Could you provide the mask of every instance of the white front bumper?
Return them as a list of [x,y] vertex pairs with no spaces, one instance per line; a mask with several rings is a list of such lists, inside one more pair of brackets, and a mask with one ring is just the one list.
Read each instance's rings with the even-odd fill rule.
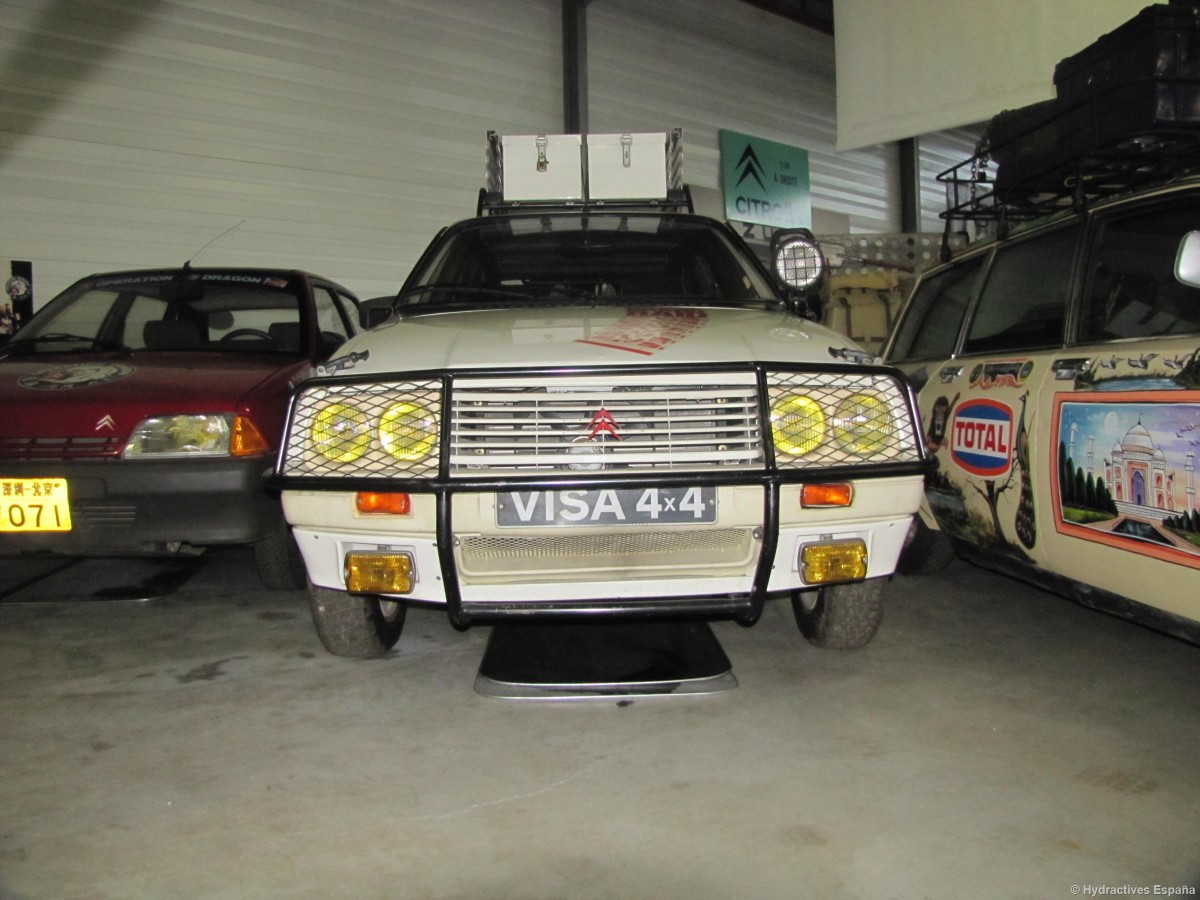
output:
[[[721,487],[720,518],[714,525],[672,530],[671,535],[707,537],[716,532],[732,535],[729,548],[706,555],[703,549],[664,552],[659,565],[650,552],[599,554],[560,563],[525,552],[528,563],[510,559],[485,572],[464,559],[464,541],[490,536],[506,540],[513,537],[512,529],[495,529],[491,495],[460,494],[454,497],[454,534],[447,567],[457,582],[453,589],[463,604],[518,604],[676,598],[748,594],[754,591],[764,539],[772,525],[764,522],[763,486]],[[430,495],[414,495],[411,518],[367,517],[354,514],[352,492],[284,492],[284,506],[314,585],[345,591],[345,560],[347,553],[384,551],[410,553],[414,564],[414,588],[404,599],[425,603],[447,604],[448,594],[438,542],[435,499]],[[867,546],[869,579],[892,574],[923,490],[920,476],[869,481],[856,485],[854,505],[845,509],[800,510],[798,485],[784,485],[780,492],[778,536],[766,589],[772,592],[811,588],[801,577],[798,559],[804,544],[860,540]],[[586,545],[589,534],[602,538],[612,529],[522,529],[517,535],[536,551],[537,541],[560,539],[566,534]]]

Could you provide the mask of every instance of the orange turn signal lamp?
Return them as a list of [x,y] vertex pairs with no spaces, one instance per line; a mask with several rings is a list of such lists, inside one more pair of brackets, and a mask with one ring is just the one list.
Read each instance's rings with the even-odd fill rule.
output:
[[357,492],[355,499],[356,512],[364,514],[377,514],[401,516],[411,516],[412,512],[411,495],[407,493],[391,492]]
[[239,415],[234,418],[230,440],[230,454],[235,457],[254,456],[271,452],[270,446],[250,419],[244,416]]
[[801,508],[817,508],[848,507],[852,504],[853,492],[851,483],[814,483],[802,485],[801,493]]

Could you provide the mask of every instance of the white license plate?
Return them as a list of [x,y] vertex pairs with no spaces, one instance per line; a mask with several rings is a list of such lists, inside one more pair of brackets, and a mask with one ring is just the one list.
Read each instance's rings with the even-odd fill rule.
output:
[[0,532],[27,532],[68,531],[72,528],[68,498],[68,481],[62,478],[24,479],[0,478]]
[[501,527],[675,524],[702,524],[715,522],[717,517],[716,487],[646,487],[648,488],[502,492],[496,495],[496,524]]

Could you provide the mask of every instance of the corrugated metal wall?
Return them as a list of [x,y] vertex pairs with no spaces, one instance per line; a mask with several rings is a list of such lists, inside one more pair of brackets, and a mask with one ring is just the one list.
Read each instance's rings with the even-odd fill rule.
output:
[[[484,135],[489,128],[508,134],[562,130],[561,0],[5,0],[0,18],[0,260],[32,260],[38,304],[83,274],[106,269],[183,263],[306,267],[341,281],[365,297],[394,291],[436,228],[473,212],[482,177]],[[685,180],[706,189],[719,187],[718,129],[728,128],[803,147],[810,153],[815,208],[833,216],[839,233],[898,230],[896,153],[893,146],[836,154],[832,37],[732,0],[595,0],[587,6],[589,121],[591,131],[685,129]]]
[[[946,223],[938,217],[947,207],[947,186],[937,181],[938,175],[971,158],[982,132],[982,126],[974,129],[957,129],[923,136],[918,140],[920,173],[920,214],[922,231],[942,231]],[[963,226],[959,223],[953,226],[957,229]]]
[[685,179],[708,189],[720,187],[719,129],[729,129],[807,149],[809,156],[814,208],[843,215],[842,231],[898,231],[898,156],[894,146],[837,154],[833,38],[744,3],[703,0],[597,0],[588,6],[589,126],[594,131],[683,127]]
[[32,259],[37,301],[43,302],[76,277],[104,268],[182,263],[227,229],[242,224],[199,257],[198,264],[274,264],[308,268],[342,281],[365,296],[394,291],[436,228],[473,211],[482,180],[484,135],[488,129],[543,130],[561,121],[561,29],[558,0],[447,3],[440,0],[297,2],[278,0],[5,0],[0,22],[0,259]]

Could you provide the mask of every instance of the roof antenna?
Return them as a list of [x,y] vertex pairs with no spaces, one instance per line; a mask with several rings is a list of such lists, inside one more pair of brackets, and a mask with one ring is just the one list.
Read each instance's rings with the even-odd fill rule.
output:
[[228,235],[245,224],[245,220],[243,219],[219,234],[202,247],[188,260],[183,264],[183,270],[188,271],[192,266],[193,261]]

